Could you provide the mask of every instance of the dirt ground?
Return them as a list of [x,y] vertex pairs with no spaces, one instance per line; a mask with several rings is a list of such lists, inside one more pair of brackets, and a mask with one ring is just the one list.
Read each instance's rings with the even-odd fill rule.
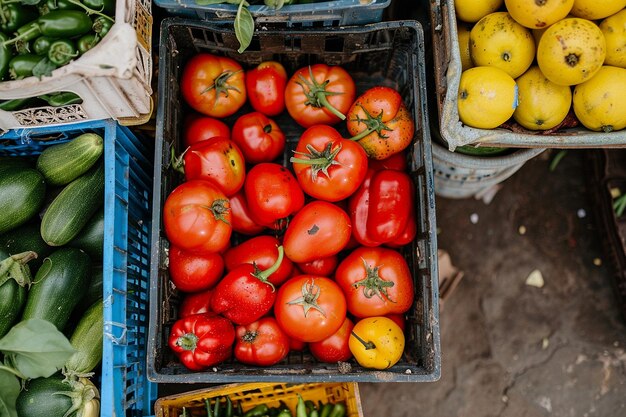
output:
[[[611,287],[611,267],[601,244],[601,237],[595,221],[585,167],[588,162],[584,151],[569,151],[553,173],[547,168],[554,153],[547,152],[532,160],[506,182],[489,205],[477,200],[437,200],[438,247],[449,252],[454,264],[464,271],[464,278],[446,301],[440,315],[442,350],[442,376],[438,382],[422,384],[359,384],[364,416],[511,417],[587,417],[592,416],[611,417],[626,416],[626,325]],[[543,279],[543,287],[527,285],[527,278],[534,271],[539,271]]]

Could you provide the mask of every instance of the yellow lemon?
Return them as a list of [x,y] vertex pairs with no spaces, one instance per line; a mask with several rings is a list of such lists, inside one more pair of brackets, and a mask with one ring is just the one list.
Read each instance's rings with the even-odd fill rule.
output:
[[518,87],[518,105],[513,115],[514,119],[522,126],[531,130],[548,130],[560,124],[569,112],[572,100],[572,94],[569,86],[560,86],[553,83],[545,77],[537,66],[532,66],[529,70],[516,80]]
[[455,12],[458,19],[470,23],[475,23],[483,17],[498,10],[503,5],[503,0],[454,0]]
[[626,7],[626,0],[575,0],[570,13],[574,16],[590,20],[596,20],[605,18],[614,14]]
[[600,24],[599,27],[605,37],[607,49],[604,64],[619,67],[626,68],[626,9],[604,19]]
[[461,75],[457,102],[460,121],[469,126],[485,129],[492,129],[502,124],[512,116],[517,104],[517,87],[514,79],[504,71],[495,67],[479,66],[464,71]]
[[459,45],[461,62],[463,71],[472,67],[473,65],[470,54],[470,48],[469,43],[471,26],[467,24],[462,22],[458,22],[457,27],[458,41]]
[[495,12],[484,17],[473,27],[470,33],[470,48],[471,58],[475,66],[493,66],[501,69],[508,73],[511,77],[516,78],[525,72],[532,63],[535,57],[535,44],[531,31],[518,23],[506,12]]
[[623,96],[626,91],[626,69],[612,66],[603,66],[594,77],[583,83],[576,86],[574,90],[573,101],[573,107],[577,118],[584,126],[591,130],[609,132],[624,129],[626,125],[626,101]]
[[566,18],[550,26],[542,36],[537,48],[537,62],[544,75],[551,81],[559,85],[574,85],[579,84],[591,78],[599,69],[602,65],[606,54],[606,42],[600,29],[591,21],[578,18]]
[[535,29],[543,28],[549,26],[558,21],[566,17],[574,4],[574,0],[537,0],[533,1],[525,0],[505,0],[506,7],[512,18],[522,25],[528,28]]

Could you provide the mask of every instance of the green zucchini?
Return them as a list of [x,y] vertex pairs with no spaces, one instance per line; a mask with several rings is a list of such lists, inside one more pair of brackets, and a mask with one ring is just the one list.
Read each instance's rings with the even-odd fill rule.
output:
[[27,297],[27,291],[26,287],[30,285],[31,281],[31,275],[27,263],[36,257],[35,252],[27,252],[10,256],[8,252],[0,248],[0,338],[2,338],[12,327],[20,316]]
[[25,223],[38,213],[44,202],[46,190],[46,185],[42,175],[36,169],[30,168],[15,168],[15,169],[0,171],[0,214],[0,233],[4,233]]
[[40,221],[28,223],[5,233],[0,236],[0,249],[4,249],[10,254],[15,254],[27,251],[32,251],[37,254],[37,258],[30,261],[29,265],[32,273],[35,274],[45,258],[51,253],[54,248],[46,244],[42,238],[40,232]]
[[87,172],[98,160],[103,152],[103,139],[100,135],[93,133],[85,133],[68,142],[48,147],[40,155],[37,160],[36,168],[41,172],[48,184],[55,185],[66,185]]
[[17,417],[99,417],[99,392],[92,382],[85,378],[81,378],[77,380],[65,380],[59,373],[47,378],[39,378],[28,381],[26,388],[21,391],[16,402]]
[[98,260],[102,260],[103,256],[104,234],[104,207],[100,207],[102,208],[95,213],[76,238],[71,241],[68,245],[82,249],[90,255],[94,261]]
[[56,250],[46,258],[36,274],[29,292],[21,320],[36,318],[45,319],[52,323],[62,332],[70,316],[72,311],[84,295],[88,288],[91,269],[91,261],[88,255],[80,249],[65,247]]
[[77,351],[66,361],[64,368],[64,374],[67,376],[87,376],[98,364],[102,360],[104,327],[103,324],[103,302],[101,298],[89,307],[78,323],[69,341]]
[[52,202],[44,213],[41,224],[41,236],[49,246],[61,246],[66,244],[78,235],[96,211],[102,206],[104,198],[104,167],[102,162],[87,173],[68,184]]
[[103,265],[92,266],[91,276],[88,288],[85,294],[81,299],[75,309],[74,314],[79,314],[78,317],[82,316],[89,307],[97,301],[102,299],[103,295]]
[[25,158],[17,157],[12,157],[7,156],[3,157],[0,157],[0,176],[4,171],[12,170],[18,168],[20,169],[25,168],[34,168],[34,165],[31,160]]

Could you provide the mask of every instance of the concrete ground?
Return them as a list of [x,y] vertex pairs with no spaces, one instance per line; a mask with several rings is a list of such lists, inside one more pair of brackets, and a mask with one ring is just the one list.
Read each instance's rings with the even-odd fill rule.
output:
[[[553,173],[547,168],[553,153],[547,152],[529,162],[507,181],[489,205],[473,199],[463,200],[438,199],[436,208],[440,248],[449,252],[454,264],[464,271],[464,278],[446,301],[440,316],[442,347],[442,376],[438,382],[422,384],[359,384],[364,416],[477,417],[575,417],[626,417],[626,326],[611,287],[611,267],[604,253],[593,213],[585,169],[587,161],[584,151],[569,151]],[[541,273],[544,283],[542,288],[525,284],[528,277],[535,269]]]

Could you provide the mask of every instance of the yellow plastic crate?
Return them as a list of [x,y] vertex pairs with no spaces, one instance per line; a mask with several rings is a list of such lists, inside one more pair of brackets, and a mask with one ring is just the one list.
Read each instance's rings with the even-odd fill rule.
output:
[[310,400],[317,404],[318,401],[335,403],[344,402],[346,406],[346,417],[363,417],[358,387],[357,383],[321,383],[299,384],[275,383],[248,383],[225,385],[202,389],[160,398],[155,403],[155,417],[180,417],[184,406],[189,416],[206,416],[204,399],[211,399],[222,396],[228,396],[235,406],[240,400],[244,412],[260,404],[265,404],[269,407],[278,407],[281,400],[286,403],[294,415],[299,393],[305,401]]

